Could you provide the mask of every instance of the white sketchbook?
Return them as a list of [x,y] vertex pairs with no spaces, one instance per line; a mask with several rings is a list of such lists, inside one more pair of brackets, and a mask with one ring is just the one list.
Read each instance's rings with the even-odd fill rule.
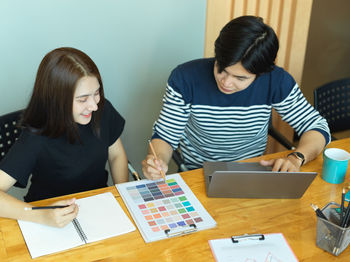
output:
[[161,179],[156,181],[148,180],[143,180],[119,184],[116,185],[117,188],[136,224],[145,242],[150,242],[190,233],[210,228],[215,227],[216,223],[190,189],[179,174],[166,175],[166,180]]
[[218,262],[264,262],[268,261],[275,262],[297,262],[298,260],[281,232],[275,234],[253,235],[246,235],[223,239],[208,240],[215,259]]
[[57,228],[30,222],[18,220],[18,222],[27,246],[32,257],[33,258],[65,250],[85,244],[127,233],[135,230],[136,228],[124,212],[119,204],[111,192],[100,194],[76,200],[76,203],[79,207],[79,212],[76,219],[63,228]]

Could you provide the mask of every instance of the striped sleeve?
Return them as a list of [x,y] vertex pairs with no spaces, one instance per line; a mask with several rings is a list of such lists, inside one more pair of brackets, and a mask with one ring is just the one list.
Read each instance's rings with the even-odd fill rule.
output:
[[327,122],[313,107],[305,98],[299,88],[297,84],[295,84],[288,96],[281,102],[273,104],[272,105],[281,117],[285,121],[292,126],[300,137],[304,132],[308,131],[313,130],[320,132],[325,138],[327,145],[330,141],[330,131]]
[[178,147],[179,141],[183,134],[190,114],[190,110],[191,106],[189,103],[186,104],[181,94],[177,92],[168,84],[166,90],[166,92],[163,98],[163,107],[160,113],[158,120],[154,123],[153,130],[153,134],[152,138],[159,138],[165,141],[172,146],[174,150]]

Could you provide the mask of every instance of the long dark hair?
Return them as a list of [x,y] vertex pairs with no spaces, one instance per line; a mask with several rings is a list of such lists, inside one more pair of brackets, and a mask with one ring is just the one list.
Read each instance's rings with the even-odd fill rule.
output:
[[262,18],[253,16],[242,16],[232,20],[224,26],[215,42],[215,56],[218,66],[219,74],[227,67],[240,62],[245,69],[251,73],[258,75],[269,72],[273,69],[275,60],[279,47],[278,39],[273,29],[264,23]]
[[99,124],[104,103],[104,98],[103,85],[99,71],[97,67],[90,57],[83,52],[74,48],[62,47],[49,52],[43,59],[40,64],[37,73],[32,95],[29,103],[24,112],[21,122],[21,126],[30,128],[40,135],[42,135],[54,138],[66,136],[70,143],[74,143],[75,141],[80,139],[77,125],[73,118],[73,98],[77,83],[83,76],[92,76],[97,78],[100,86],[100,100],[98,104],[98,110],[93,112],[92,123],[92,127],[95,134],[99,135],[100,131]]

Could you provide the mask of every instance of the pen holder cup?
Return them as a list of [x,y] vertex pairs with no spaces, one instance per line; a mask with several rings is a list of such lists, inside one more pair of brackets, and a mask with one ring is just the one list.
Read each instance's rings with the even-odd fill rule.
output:
[[350,242],[350,228],[343,228],[339,226],[340,220],[340,214],[335,210],[341,206],[334,202],[329,202],[322,210],[323,214],[327,217],[328,220],[326,220],[317,216],[317,234],[316,245],[320,248],[336,256],[342,253],[348,246]]

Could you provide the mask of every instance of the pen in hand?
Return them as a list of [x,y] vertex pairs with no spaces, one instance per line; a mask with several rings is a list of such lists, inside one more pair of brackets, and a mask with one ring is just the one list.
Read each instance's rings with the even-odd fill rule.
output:
[[[156,160],[158,161],[158,159],[152,144],[150,139],[149,142],[150,148],[155,159]],[[160,171],[160,172],[164,180],[165,180],[165,174],[161,168]]]
[[49,209],[64,208],[70,206],[68,205],[56,205],[52,206],[45,206],[29,207],[24,207],[24,210],[28,211],[29,210],[38,210]]

